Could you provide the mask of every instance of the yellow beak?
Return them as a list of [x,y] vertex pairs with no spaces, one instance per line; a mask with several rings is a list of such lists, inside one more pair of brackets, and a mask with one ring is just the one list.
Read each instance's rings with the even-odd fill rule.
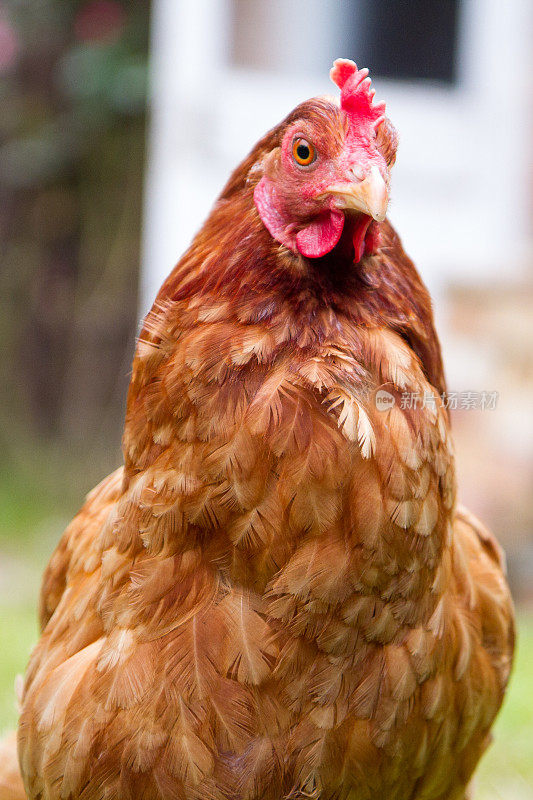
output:
[[364,179],[359,182],[354,181],[333,184],[327,188],[326,193],[336,195],[342,203],[342,207],[359,211],[370,216],[379,223],[385,219],[388,205],[389,194],[387,186],[378,167],[374,165]]

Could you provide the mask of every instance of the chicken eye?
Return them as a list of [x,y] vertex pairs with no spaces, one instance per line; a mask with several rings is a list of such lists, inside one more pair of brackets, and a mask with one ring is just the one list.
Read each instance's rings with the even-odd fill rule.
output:
[[315,160],[316,155],[315,150],[313,145],[305,139],[301,138],[296,138],[293,143],[292,151],[293,157],[297,164],[303,166],[307,166]]

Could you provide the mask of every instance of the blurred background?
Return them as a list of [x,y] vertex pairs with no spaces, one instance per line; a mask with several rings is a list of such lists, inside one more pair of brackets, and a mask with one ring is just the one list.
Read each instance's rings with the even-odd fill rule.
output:
[[[350,57],[371,70],[379,100],[384,100],[401,136],[390,215],[434,297],[450,390],[457,393],[457,409],[452,412],[462,499],[492,527],[507,551],[510,578],[519,613],[519,654],[511,689],[495,732],[496,740],[479,771],[478,799],[533,800],[533,222],[533,2],[523,0],[253,0],[0,0],[0,647],[0,731],[16,724],[13,679],[23,668],[36,633],[35,604],[43,568],[64,527],[94,483],[119,464],[124,406],[136,331],[161,282],[190,241],[231,170],[261,136],[300,101],[315,94],[333,93],[327,74],[334,57]],[[494,400],[482,409],[483,391]]]

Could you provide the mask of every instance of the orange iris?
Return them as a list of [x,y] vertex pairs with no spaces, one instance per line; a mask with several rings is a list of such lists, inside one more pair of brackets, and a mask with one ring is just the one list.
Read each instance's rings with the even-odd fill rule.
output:
[[310,142],[303,138],[296,138],[293,143],[292,151],[293,157],[297,164],[304,166],[309,165],[315,158],[315,151],[314,147]]

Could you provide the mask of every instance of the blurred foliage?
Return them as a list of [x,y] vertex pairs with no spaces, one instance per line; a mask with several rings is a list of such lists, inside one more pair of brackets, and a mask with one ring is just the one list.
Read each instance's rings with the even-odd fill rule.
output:
[[136,325],[148,50],[149,0],[0,0],[0,103],[0,340],[4,344],[1,360],[4,372],[0,385],[0,441],[8,473],[11,467],[9,459],[53,446],[59,439],[67,462],[85,462],[88,442],[93,453],[103,444],[100,475],[116,461]]

